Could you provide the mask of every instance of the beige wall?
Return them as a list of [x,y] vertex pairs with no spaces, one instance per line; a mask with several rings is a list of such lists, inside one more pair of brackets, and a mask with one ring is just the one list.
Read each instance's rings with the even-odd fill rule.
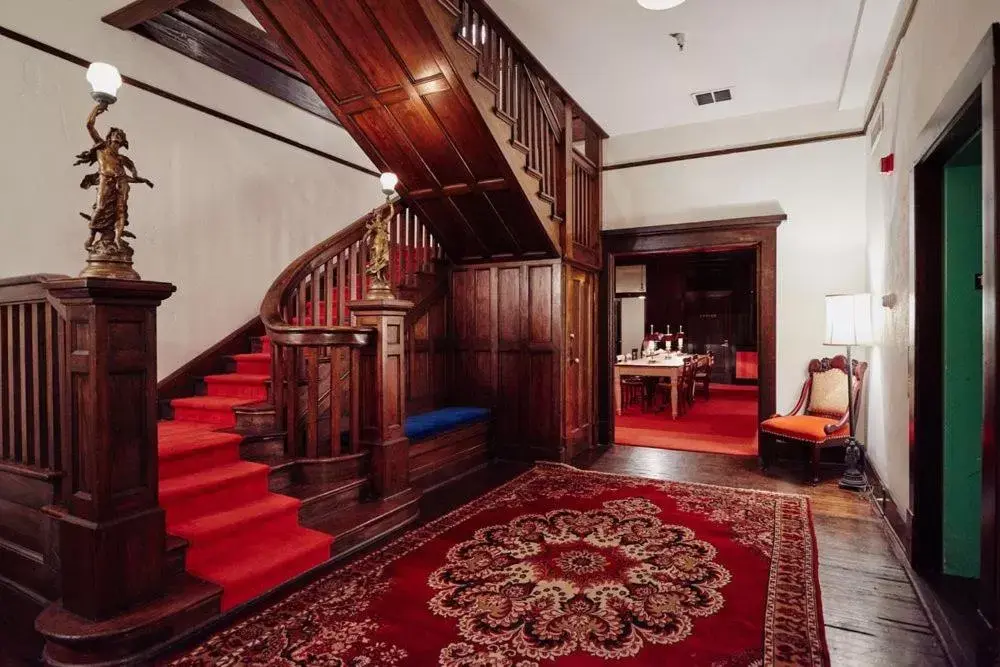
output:
[[[125,86],[118,101],[98,123],[102,133],[111,123],[128,131],[131,154],[143,174],[157,183],[154,190],[135,185],[130,209],[136,267],[144,279],[172,281],[179,290],[160,310],[158,343],[161,379],[255,315],[262,297],[277,274],[297,255],[377,205],[381,197],[374,177],[151,94]],[[77,213],[89,210],[94,193],[77,187],[87,168],[71,166],[75,154],[91,146],[83,123],[92,106],[83,68],[0,36],[0,79],[5,87],[0,113],[5,159],[0,171],[0,196],[5,208],[0,233],[0,277],[45,271],[75,275],[83,267],[87,224]],[[119,0],[37,0],[0,3],[0,25],[87,59],[116,63],[123,73],[345,159],[371,167],[351,138],[340,128],[142,38],[101,24],[99,16],[123,3]]]
[[[866,283],[865,248],[865,142],[860,138],[847,139],[611,171],[604,175],[605,226],[609,228],[670,224],[785,212],[789,218],[778,229],[777,272],[777,407],[783,412],[791,409],[800,391],[808,359],[843,351],[823,346],[824,326],[824,294],[863,291]],[[619,138],[608,139],[610,153]]]
[[[870,350],[872,365],[868,392],[869,414],[867,438],[871,460],[901,510],[909,508],[908,387],[909,320],[910,316],[909,269],[910,262],[909,233],[912,217],[910,193],[913,164],[921,157],[915,154],[917,138],[992,23],[1000,20],[1000,3],[995,0],[919,0],[910,27],[902,42],[883,96],[886,128],[867,162],[868,272],[870,289],[878,302],[880,295],[893,294],[898,305],[890,310],[875,308],[881,323],[880,343]],[[890,176],[880,175],[878,157],[895,152],[896,172]]]

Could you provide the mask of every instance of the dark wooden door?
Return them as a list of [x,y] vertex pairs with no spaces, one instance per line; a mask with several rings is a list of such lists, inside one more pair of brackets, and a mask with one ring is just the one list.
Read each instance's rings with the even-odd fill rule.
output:
[[728,291],[702,291],[686,293],[686,318],[691,328],[689,341],[694,344],[696,349],[713,354],[715,361],[712,371],[712,382],[732,383],[735,373],[735,355],[733,351],[732,330],[732,293]]
[[596,353],[596,312],[597,274],[567,266],[565,273],[566,335],[564,425],[565,451],[564,457],[567,462],[595,445],[596,410],[596,386],[594,373]]

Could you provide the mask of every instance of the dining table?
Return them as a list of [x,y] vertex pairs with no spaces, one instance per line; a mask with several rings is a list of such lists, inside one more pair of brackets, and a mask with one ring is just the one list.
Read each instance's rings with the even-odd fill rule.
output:
[[616,415],[622,415],[621,382],[621,375],[647,377],[670,378],[670,398],[672,419],[677,419],[679,410],[679,403],[680,397],[679,390],[685,359],[698,357],[694,355],[672,353],[664,353],[657,355],[631,360],[619,361],[615,363],[613,376],[614,398]]

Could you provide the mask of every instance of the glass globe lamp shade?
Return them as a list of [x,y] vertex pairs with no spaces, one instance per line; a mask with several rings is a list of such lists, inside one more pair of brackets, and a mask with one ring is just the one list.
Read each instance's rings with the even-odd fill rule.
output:
[[664,10],[673,8],[683,3],[685,0],[637,0],[640,5],[645,8],[651,10]]
[[397,175],[391,172],[385,172],[380,175],[380,181],[382,192],[388,196],[393,194],[398,183],[398,179]]
[[87,71],[86,77],[92,88],[92,97],[99,102],[112,103],[117,100],[117,93],[122,84],[121,76],[117,68],[107,63],[95,62],[90,65]]

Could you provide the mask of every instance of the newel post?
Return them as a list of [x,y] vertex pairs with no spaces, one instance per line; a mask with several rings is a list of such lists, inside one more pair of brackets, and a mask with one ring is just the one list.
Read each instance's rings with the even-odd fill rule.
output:
[[47,283],[49,299],[65,321],[63,427],[62,455],[66,471],[64,486],[65,509],[59,515],[59,530],[63,609],[91,620],[105,619],[161,593],[165,538],[164,511],[158,506],[156,319],[156,307],[176,290],[168,283],[98,278],[76,278]]
[[381,497],[389,497],[407,489],[409,485],[409,442],[403,430],[406,417],[405,401],[406,361],[404,346],[404,317],[414,304],[408,301],[375,298],[351,302],[349,306],[355,326],[372,328],[376,331],[375,342],[361,349],[360,380],[360,408],[361,442],[371,450],[375,492]]

